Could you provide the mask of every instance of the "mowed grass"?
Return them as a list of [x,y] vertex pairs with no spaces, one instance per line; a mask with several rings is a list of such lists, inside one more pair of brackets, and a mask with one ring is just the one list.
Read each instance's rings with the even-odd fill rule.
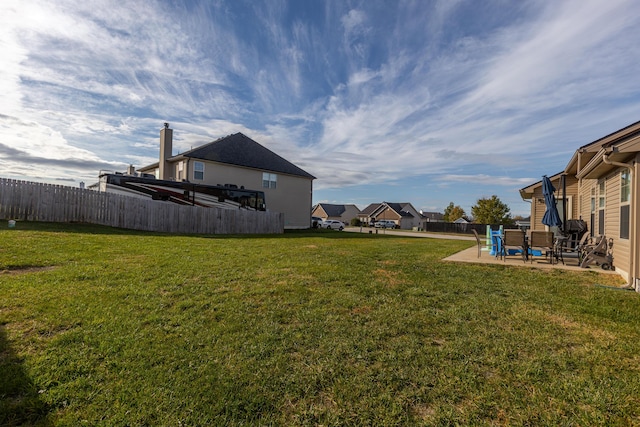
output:
[[596,269],[584,272],[544,271],[532,268],[448,263],[440,259],[474,244],[467,241],[409,238],[318,230],[271,236],[181,236],[132,232],[82,225],[18,223],[16,230],[0,224],[0,425],[165,425],[169,426],[312,425],[370,426],[426,425],[640,425],[640,301],[637,293],[609,288],[622,284],[617,276],[599,274]]

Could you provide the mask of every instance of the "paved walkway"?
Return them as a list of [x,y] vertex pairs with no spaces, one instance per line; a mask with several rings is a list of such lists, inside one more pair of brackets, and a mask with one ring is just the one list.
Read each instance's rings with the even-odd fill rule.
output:
[[449,234],[440,233],[418,232],[408,230],[390,229],[377,229],[369,227],[348,227],[343,230],[349,232],[357,232],[385,235],[395,235],[409,237],[431,238],[455,240],[464,240],[475,241],[475,237],[473,236]]

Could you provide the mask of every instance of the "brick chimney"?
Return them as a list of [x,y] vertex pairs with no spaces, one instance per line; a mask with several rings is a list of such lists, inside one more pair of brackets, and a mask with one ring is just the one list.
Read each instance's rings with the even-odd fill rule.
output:
[[171,166],[167,161],[172,155],[172,138],[173,130],[169,128],[169,123],[165,122],[163,127],[160,132],[160,145],[159,168],[159,179],[167,180],[174,179]]

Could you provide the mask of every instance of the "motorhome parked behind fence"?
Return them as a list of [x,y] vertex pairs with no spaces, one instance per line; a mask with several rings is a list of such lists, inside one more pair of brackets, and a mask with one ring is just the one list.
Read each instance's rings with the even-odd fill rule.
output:
[[37,183],[0,178],[0,218],[7,220],[19,220],[50,222],[76,222],[96,224],[128,229],[186,234],[279,234],[284,232],[284,217],[282,213],[249,210],[245,209],[223,209],[211,207],[187,206],[136,197],[132,197],[65,186]]
[[166,201],[184,205],[188,205],[204,207],[216,207],[226,209],[244,209],[260,211],[266,210],[264,192],[250,189],[240,188],[234,185],[216,186],[197,184],[186,181],[159,180],[152,177],[129,174],[100,172],[98,186],[92,186],[100,191],[149,199]]

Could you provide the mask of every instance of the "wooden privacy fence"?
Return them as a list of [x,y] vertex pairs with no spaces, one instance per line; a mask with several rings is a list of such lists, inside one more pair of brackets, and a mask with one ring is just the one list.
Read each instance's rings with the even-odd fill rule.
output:
[[37,183],[0,178],[0,219],[51,222],[76,222],[96,224],[128,229],[161,232],[191,234],[278,234],[284,232],[284,214],[275,212],[264,212],[179,205],[173,203],[107,193],[65,186]]

